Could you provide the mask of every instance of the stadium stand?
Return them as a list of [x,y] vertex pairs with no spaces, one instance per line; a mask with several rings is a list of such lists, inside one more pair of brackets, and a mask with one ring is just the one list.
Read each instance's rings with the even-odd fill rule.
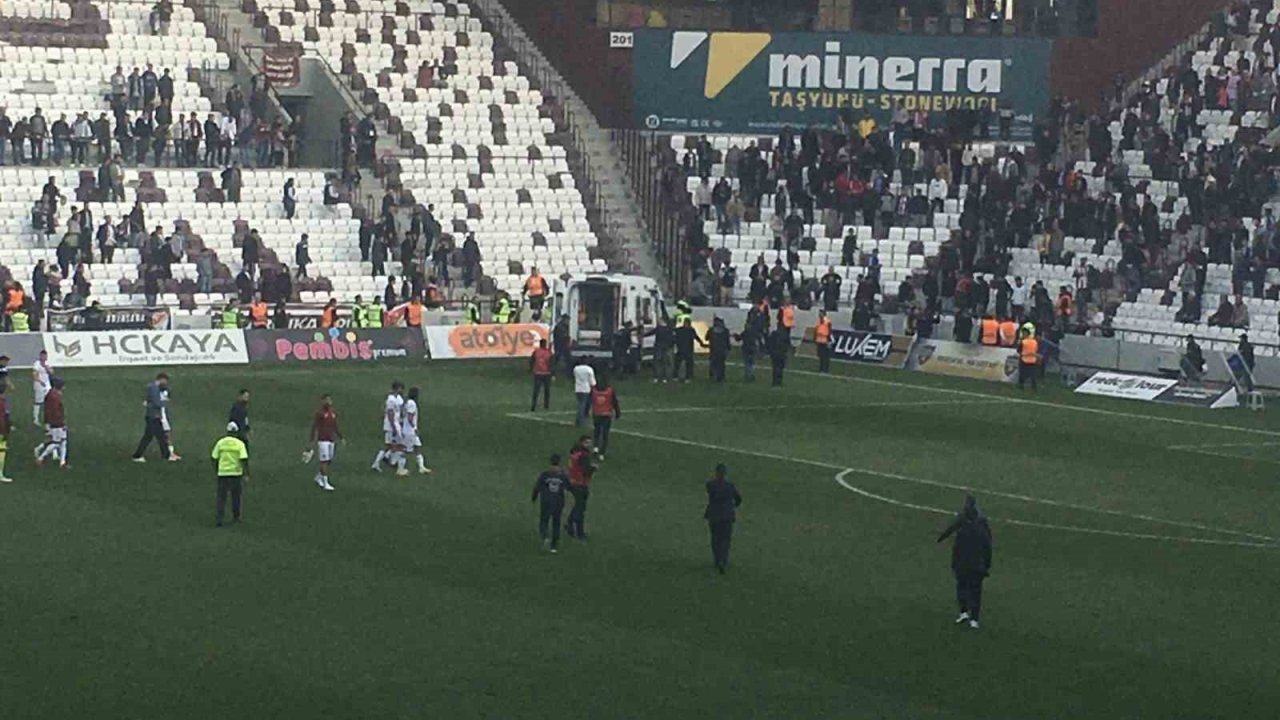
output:
[[497,289],[517,295],[530,266],[555,275],[608,269],[604,260],[591,254],[600,245],[587,219],[587,211],[566,160],[566,149],[548,139],[556,130],[541,92],[533,87],[514,62],[496,60],[493,37],[464,2],[352,3],[325,14],[327,25],[314,13],[295,13],[293,0],[266,0],[253,5],[284,42],[297,42],[354,78],[353,87],[375,97],[377,109],[412,154],[396,158],[402,205],[428,205],[446,232],[460,238],[473,233]]
[[[1027,303],[1038,322],[1069,332],[1087,332],[1174,345],[1187,333],[1208,339],[1209,349],[1224,349],[1247,325],[1255,342],[1277,346],[1277,302],[1280,298],[1280,235],[1270,207],[1280,156],[1261,140],[1273,127],[1280,10],[1267,3],[1237,3],[1188,55],[1131,94],[1116,93],[1099,113],[1058,99],[1027,144],[1010,142],[999,118],[957,113],[944,117],[899,111],[890,127],[876,127],[869,119],[845,115],[835,131],[798,130],[781,136],[669,136],[652,151],[661,165],[665,209],[677,214],[691,254],[694,300],[748,300],[752,281],[742,269],[762,252],[769,268],[782,259],[795,301],[818,304],[817,278],[832,264],[846,281],[871,276],[871,266],[880,265],[874,309],[914,312],[993,311],[1004,283],[1020,276],[1031,290]],[[970,294],[977,280],[990,289],[990,303],[976,302]],[[853,302],[858,285],[845,282],[839,300]],[[801,217],[788,228],[778,222],[794,212]],[[1058,300],[1064,294],[1071,313],[1064,318]],[[849,235],[858,250],[843,253]],[[728,189],[715,192],[719,179],[725,177]],[[731,282],[727,298],[715,290]]]
[[[189,8],[162,4],[116,2],[49,6],[6,5],[10,18],[51,17],[43,32],[16,35],[17,44],[0,47],[7,107],[0,123],[10,165],[0,168],[4,190],[0,221],[6,232],[0,250],[0,278],[19,281],[35,291],[35,263],[44,259],[51,306],[99,303],[107,306],[163,303],[188,312],[237,297],[235,277],[243,268],[245,242],[258,247],[263,272],[254,274],[254,285],[265,294],[310,301],[331,291],[380,293],[386,279],[373,277],[353,240],[361,226],[350,205],[325,199],[326,174],[319,170],[239,170],[231,187],[222,168],[166,169],[159,165],[198,165],[204,146],[187,158],[177,130],[191,117],[228,128],[226,114],[211,115],[212,103],[189,77],[193,69],[225,70],[230,63]],[[283,285],[281,267],[292,262],[295,244],[303,233],[309,234],[313,262],[309,276]],[[252,116],[246,113],[233,147],[212,152],[227,161],[250,160]],[[295,180],[298,204],[292,220],[283,206],[284,186],[289,177]],[[104,263],[101,241],[109,217],[115,247],[111,263]],[[79,209],[87,209],[91,217],[82,233]],[[152,164],[127,167],[135,159]]]

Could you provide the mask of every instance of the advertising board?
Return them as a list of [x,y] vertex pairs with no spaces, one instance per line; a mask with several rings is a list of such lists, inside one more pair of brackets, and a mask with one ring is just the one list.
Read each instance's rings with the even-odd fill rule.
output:
[[538,345],[539,339],[549,339],[549,331],[546,326],[534,323],[521,324],[484,324],[445,326],[429,326],[423,328],[429,354],[434,359],[463,359],[527,357]]
[[123,331],[50,332],[44,335],[50,361],[56,367],[94,367],[209,364],[243,364],[248,362],[244,332],[240,330],[138,330]]
[[1018,369],[1018,358],[1012,349],[929,339],[916,341],[912,347],[908,358],[907,369],[928,373],[1001,382],[1016,382]]
[[785,127],[833,126],[842,110],[856,121],[868,113],[882,125],[889,123],[895,108],[941,113],[953,110],[989,110],[992,116],[1012,110],[1014,134],[1025,139],[1037,117],[1048,110],[1051,41],[1039,38],[886,35],[863,33],[799,33],[679,31],[643,29],[635,32],[633,74],[636,126],[652,130],[682,132],[773,132]]
[[383,359],[406,358],[424,358],[426,353],[421,331],[409,328],[389,328],[371,329],[336,328],[328,330],[245,330],[249,361],[255,363],[308,364],[318,362],[364,362]]

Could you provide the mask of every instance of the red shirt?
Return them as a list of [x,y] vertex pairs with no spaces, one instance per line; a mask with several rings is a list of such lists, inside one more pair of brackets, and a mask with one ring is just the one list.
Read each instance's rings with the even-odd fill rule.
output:
[[533,374],[539,376],[552,375],[552,370],[553,354],[550,349],[538,347],[533,351],[531,357]]
[[592,478],[592,473],[590,453],[582,448],[575,448],[570,455],[569,469],[570,485],[589,488]]
[[601,389],[594,389],[591,394],[591,407],[593,416],[606,417],[614,414],[618,406],[615,393],[612,387]]
[[47,393],[44,402],[44,411],[46,423],[49,427],[58,428],[65,427],[65,415],[62,394],[59,390],[53,389]]
[[315,412],[311,432],[314,440],[325,442],[335,442],[340,436],[339,428],[335,410],[331,407],[322,407]]

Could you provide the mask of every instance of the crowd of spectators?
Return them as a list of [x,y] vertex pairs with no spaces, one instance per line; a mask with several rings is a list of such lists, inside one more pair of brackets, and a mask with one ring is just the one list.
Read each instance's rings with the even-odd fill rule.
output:
[[10,118],[5,107],[0,107],[0,164],[73,166],[103,163],[110,159],[122,164],[186,167],[221,167],[236,161],[255,167],[296,166],[303,120],[300,114],[287,126],[271,116],[266,100],[270,83],[263,74],[253,77],[249,101],[237,85],[226,92],[223,112],[207,114],[203,121],[194,111],[185,115],[172,111],[176,83],[169,67],[158,71],[151,63],[125,74],[124,68],[118,65],[110,78],[107,99],[110,112],[100,112],[96,119],[86,110],[69,119],[64,113],[51,121],[37,106],[31,115]]
[[[846,236],[841,246],[842,264],[862,266],[854,313],[866,317],[887,309],[931,317],[940,312],[975,317],[989,311],[1012,311],[1016,282],[1011,270],[1013,248],[1034,248],[1042,262],[1073,266],[1071,286],[1031,285],[1024,312],[1065,332],[1105,331],[1118,305],[1145,287],[1167,289],[1181,280],[1183,304],[1194,305],[1203,295],[1208,263],[1231,264],[1236,294],[1278,297],[1280,286],[1265,283],[1266,271],[1280,266],[1280,228],[1264,205],[1276,191],[1277,151],[1259,142],[1266,130],[1245,127],[1221,143],[1212,143],[1197,119],[1202,109],[1227,110],[1237,122],[1246,111],[1274,111],[1280,27],[1267,26],[1257,40],[1259,63],[1244,61],[1202,78],[1186,63],[1127,97],[1119,81],[1102,109],[1092,112],[1075,103],[1057,98],[1020,143],[1002,142],[989,158],[975,151],[975,141],[1007,141],[1013,135],[1011,116],[960,110],[937,113],[896,111],[887,125],[845,111],[835,118],[834,128],[784,129],[777,137],[746,141],[719,153],[705,137],[689,137],[683,157],[661,144],[655,148],[666,206],[676,208],[693,275],[692,298],[706,302],[724,299],[740,273],[715,236],[738,233],[742,223],[769,219],[774,246],[784,257],[758,281],[762,268],[752,267],[751,302],[787,293],[800,307],[831,302],[833,277],[804,277],[800,265],[813,246],[804,229],[818,223],[827,237],[840,237],[845,226],[871,226],[877,239],[896,226],[930,227],[946,200],[959,203],[959,229],[950,230],[937,254],[897,288],[880,288],[878,255],[860,249],[858,237]],[[1217,48],[1219,64],[1244,30],[1243,7],[1204,46]],[[1093,240],[1093,254],[1110,256],[1102,266],[1075,260],[1062,241],[1069,236]],[[1175,182],[1184,203],[1147,192],[1152,180]],[[1140,152],[1151,177],[1135,177],[1123,159],[1126,151]],[[716,220],[716,232],[708,237],[703,221]],[[694,192],[686,190],[689,177],[699,178]],[[712,177],[713,166],[723,167],[723,178]],[[1253,231],[1241,218],[1259,219]],[[1175,302],[1172,290],[1162,300]]]

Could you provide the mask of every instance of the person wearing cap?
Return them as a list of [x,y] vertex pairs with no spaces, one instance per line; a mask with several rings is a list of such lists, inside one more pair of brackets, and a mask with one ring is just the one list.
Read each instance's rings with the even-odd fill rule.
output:
[[713,478],[706,483],[707,503],[704,513],[704,518],[708,523],[714,566],[721,575],[726,571],[729,559],[733,527],[736,517],[736,511],[742,502],[742,497],[734,485],[727,477],[727,467],[722,463],[716,465]]
[[238,437],[242,429],[234,422],[228,422],[226,426],[226,435],[215,443],[210,456],[217,480],[216,527],[223,527],[227,495],[231,497],[233,522],[239,522],[241,517],[241,503],[243,483],[249,481],[249,457],[246,444]]

